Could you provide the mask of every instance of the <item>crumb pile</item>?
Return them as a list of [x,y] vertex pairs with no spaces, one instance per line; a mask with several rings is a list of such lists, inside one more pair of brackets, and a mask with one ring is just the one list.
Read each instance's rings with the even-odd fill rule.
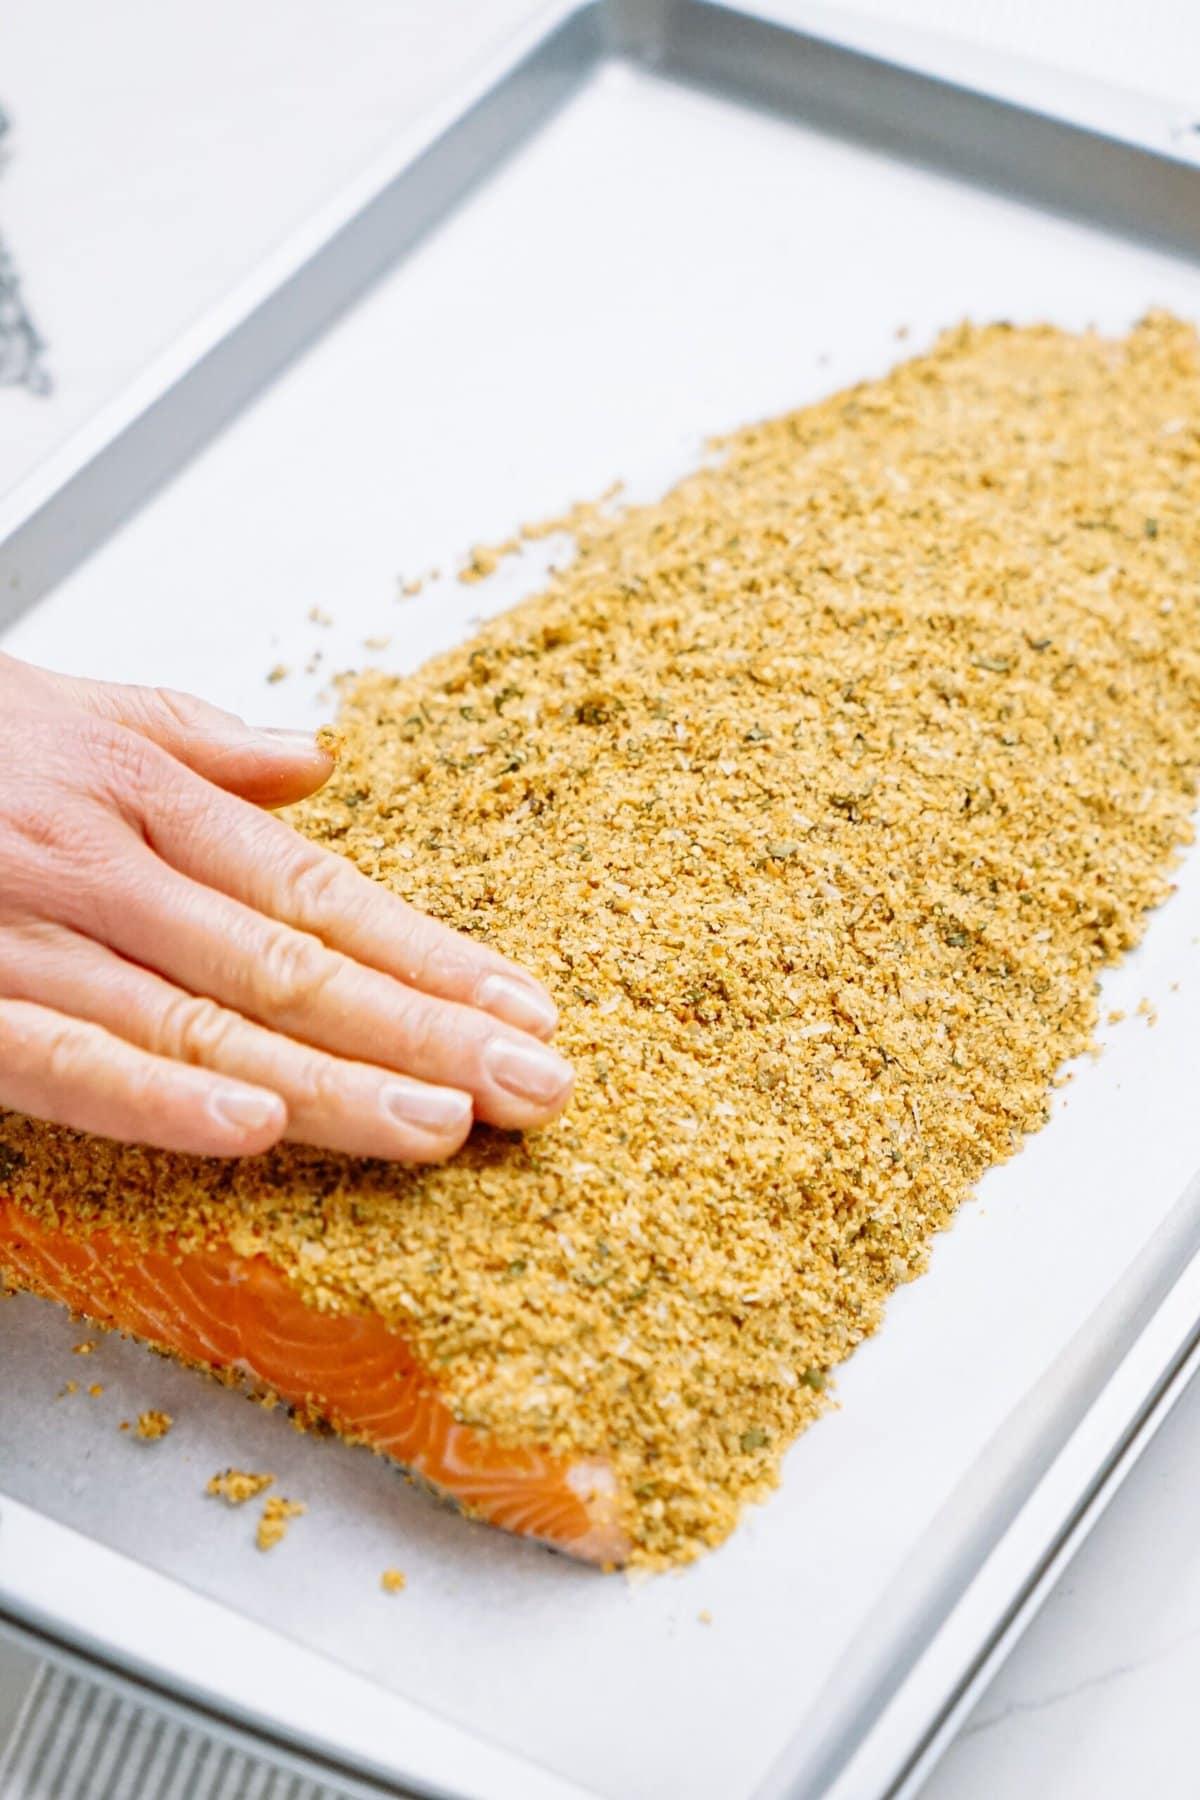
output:
[[297,826],[455,927],[494,943],[547,978],[562,1006],[561,1046],[579,1071],[576,1101],[556,1127],[523,1139],[481,1130],[448,1168],[411,1172],[291,1150],[237,1166],[121,1149],[8,1119],[2,1138],[24,1157],[11,1189],[30,1206],[73,1191],[78,1217],[267,1253],[318,1308],[373,1308],[407,1333],[460,1419],[509,1442],[612,1458],[639,1562],[682,1561],[729,1532],[744,1501],[771,1486],[784,1449],[820,1411],[828,1373],[879,1323],[888,1293],[924,1268],[930,1240],[984,1172],[1044,1122],[1056,1070],[1090,1043],[1099,969],[1136,941],[1189,831],[1200,744],[1200,355],[1190,328],[1155,314],[1120,342],[1044,328],[960,328],[888,377],[730,437],[716,458],[656,504],[582,520],[577,555],[542,594],[408,679],[367,675],[346,695],[333,782],[292,814]]
[[136,1433],[139,1439],[146,1442],[157,1442],[166,1437],[172,1429],[174,1421],[170,1413],[157,1409],[147,1409],[139,1414],[136,1423]]
[[231,1467],[209,1478],[205,1491],[207,1496],[221,1499],[230,1507],[238,1507],[255,1498],[274,1483],[274,1474],[245,1471]]
[[292,1520],[303,1515],[307,1509],[303,1503],[295,1502],[279,1496],[271,1496],[266,1499],[256,1533],[256,1545],[259,1550],[265,1552],[275,1548],[286,1536]]

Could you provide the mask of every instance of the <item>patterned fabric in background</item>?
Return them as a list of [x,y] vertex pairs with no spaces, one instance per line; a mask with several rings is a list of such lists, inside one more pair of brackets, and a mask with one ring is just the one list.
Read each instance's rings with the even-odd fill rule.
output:
[[[25,307],[15,265],[4,241],[0,237],[0,385],[21,385],[37,395],[50,392],[51,380],[41,360],[45,346]],[[5,114],[0,110],[0,157],[10,123]]]

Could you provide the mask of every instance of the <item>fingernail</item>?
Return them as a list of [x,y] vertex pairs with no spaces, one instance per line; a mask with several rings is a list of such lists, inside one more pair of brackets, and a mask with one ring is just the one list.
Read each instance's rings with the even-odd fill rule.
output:
[[382,1094],[382,1106],[398,1122],[423,1129],[444,1132],[461,1129],[467,1122],[473,1110],[470,1095],[451,1089],[435,1087],[416,1082],[392,1082],[385,1087]]
[[277,1096],[249,1089],[229,1088],[215,1090],[209,1101],[210,1110],[220,1123],[240,1133],[259,1131],[271,1124],[282,1125],[283,1103]]
[[314,733],[302,730],[289,728],[261,727],[255,729],[258,735],[274,738],[284,747],[293,751],[305,751],[327,755],[318,744]]
[[488,1073],[498,1086],[514,1096],[537,1103],[551,1103],[561,1098],[568,1088],[572,1078],[570,1065],[549,1047],[496,1036],[486,1047],[483,1060]]
[[517,1028],[540,1034],[553,1032],[557,1024],[557,1010],[552,1000],[532,985],[502,974],[489,974],[480,983],[476,992],[477,1005]]

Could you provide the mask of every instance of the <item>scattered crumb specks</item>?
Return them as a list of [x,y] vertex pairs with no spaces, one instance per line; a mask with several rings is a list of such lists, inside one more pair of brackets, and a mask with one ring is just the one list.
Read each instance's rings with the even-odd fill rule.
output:
[[381,1586],[386,1593],[393,1594],[398,1593],[404,1590],[407,1584],[407,1577],[401,1570],[394,1568],[387,1568],[381,1576]]
[[205,1488],[206,1496],[219,1498],[232,1507],[238,1507],[255,1498],[274,1482],[274,1474],[243,1471],[233,1466],[211,1477]]
[[469,553],[467,562],[459,572],[458,578],[461,583],[470,584],[485,579],[492,574],[504,559],[520,553],[521,542],[519,537],[511,537],[502,543],[492,546],[476,545]]
[[237,1228],[315,1309],[394,1324],[453,1411],[486,1441],[608,1460],[636,1561],[685,1562],[730,1532],[742,1506],[774,1485],[786,1446],[829,1405],[823,1384],[882,1321],[889,1294],[925,1269],[931,1243],[979,1181],[1046,1121],[1060,1070],[1093,1040],[1100,973],[1137,944],[1193,829],[1200,747],[1194,581],[1200,555],[1200,348],[1191,327],[1158,313],[1118,340],[1039,327],[959,327],[887,376],[735,433],[660,501],[580,520],[572,553],[539,594],[407,678],[372,674],[343,689],[338,766],[326,787],[287,815],[297,827],[424,912],[529,966],[553,986],[577,1080],[571,1108],[537,1135],[478,1133],[445,1165],[403,1169],[287,1145],[233,1165],[109,1143],[0,1114],[16,1204],[72,1233],[111,1228],[186,1252]]
[[145,1442],[157,1442],[166,1436],[172,1428],[174,1422],[172,1416],[164,1411],[156,1409],[147,1409],[140,1413],[137,1420],[137,1437]]
[[286,1535],[292,1520],[304,1514],[307,1510],[305,1505],[279,1496],[269,1496],[265,1502],[256,1533],[256,1543],[259,1551],[268,1551],[280,1543]]

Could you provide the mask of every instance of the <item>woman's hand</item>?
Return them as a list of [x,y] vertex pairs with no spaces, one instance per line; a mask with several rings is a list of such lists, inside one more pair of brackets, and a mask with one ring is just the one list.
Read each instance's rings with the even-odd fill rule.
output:
[[443,1159],[463,1142],[473,1117],[506,1127],[533,1127],[557,1115],[570,1096],[571,1068],[545,1041],[556,1027],[555,1007],[542,985],[503,958],[429,919],[260,808],[288,803],[320,787],[331,762],[308,735],[250,729],[235,717],[183,694],[67,679],[0,655],[0,1106],[105,1136],[209,1155],[253,1154],[284,1138],[362,1155],[421,1162]]

